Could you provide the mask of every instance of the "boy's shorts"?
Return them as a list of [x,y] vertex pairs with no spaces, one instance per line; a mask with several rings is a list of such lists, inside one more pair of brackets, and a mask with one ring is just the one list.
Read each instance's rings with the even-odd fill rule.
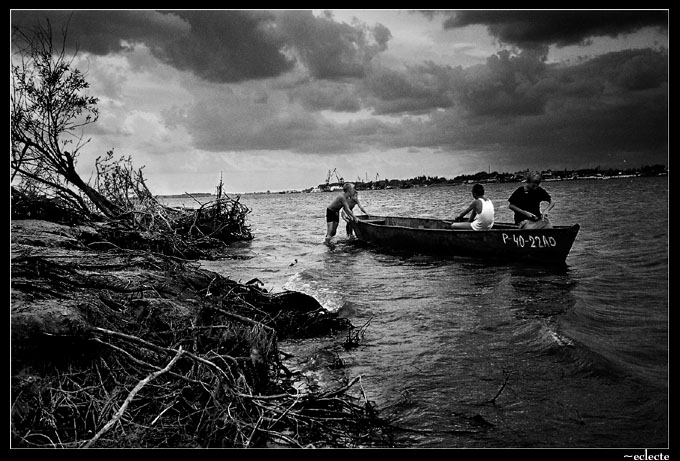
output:
[[339,221],[339,214],[340,210],[336,211],[333,211],[328,208],[327,207],[326,214],[326,221],[329,222],[334,222],[338,223]]

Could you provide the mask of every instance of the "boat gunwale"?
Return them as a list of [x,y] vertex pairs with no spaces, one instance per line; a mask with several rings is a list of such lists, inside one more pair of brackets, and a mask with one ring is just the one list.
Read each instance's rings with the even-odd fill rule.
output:
[[[424,231],[477,233],[517,232],[522,233],[539,231],[552,233],[557,232],[563,233],[566,232],[578,232],[581,226],[577,223],[570,225],[554,225],[550,228],[532,229],[521,229],[517,227],[505,228],[497,228],[493,227],[482,231],[477,231],[470,229],[440,229],[413,227],[390,224],[380,224],[370,221],[385,221],[390,218],[395,219],[407,219],[422,220],[444,222],[449,222],[447,220],[436,218],[414,218],[394,216],[375,216],[376,219],[371,218],[361,219],[365,216],[374,216],[372,215],[357,216],[359,223],[374,226],[379,228],[382,227],[396,228],[409,230]],[[500,222],[496,224],[507,226],[516,226],[515,224],[509,223],[502,223]]]

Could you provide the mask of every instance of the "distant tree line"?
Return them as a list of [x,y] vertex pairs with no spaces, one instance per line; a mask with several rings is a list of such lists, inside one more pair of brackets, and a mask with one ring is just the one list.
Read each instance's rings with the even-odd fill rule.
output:
[[[482,171],[472,174],[459,175],[450,180],[444,177],[420,175],[409,179],[386,179],[378,181],[360,182],[355,183],[358,190],[373,189],[398,188],[405,188],[448,185],[476,182],[484,183],[495,182],[517,182],[525,180],[528,170],[511,173],[505,172],[500,173],[496,171],[490,172]],[[667,175],[668,171],[667,166],[660,164],[646,165],[634,168],[622,169],[608,168],[604,169],[599,166],[593,168],[553,170],[549,169],[541,172],[544,178],[557,180],[576,179],[594,177],[605,177],[628,176],[645,177]]]
[[[667,166],[660,164],[646,165],[635,168],[621,169],[609,168],[603,169],[599,166],[592,168],[586,168],[574,170],[565,169],[561,170],[553,170],[549,169],[541,172],[545,179],[570,179],[605,176],[609,177],[625,175],[626,176],[657,176],[667,174]],[[514,182],[524,180],[529,170],[525,170],[512,173],[487,172],[481,171],[472,175],[463,175],[457,176],[452,180],[446,181],[450,183],[457,183],[473,181],[482,182]]]

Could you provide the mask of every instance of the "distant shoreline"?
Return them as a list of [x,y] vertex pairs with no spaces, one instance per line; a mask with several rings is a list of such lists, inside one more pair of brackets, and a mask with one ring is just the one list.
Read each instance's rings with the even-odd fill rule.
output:
[[[423,177],[419,177],[402,180],[391,180],[381,187],[372,187],[372,182],[367,183],[355,181],[347,181],[353,183],[358,190],[381,190],[432,187],[441,187],[463,185],[477,183],[487,184],[492,183],[522,183],[523,179],[515,177],[510,178],[486,177],[474,177],[475,175],[468,175],[449,180],[445,178],[427,178],[437,181],[428,183],[414,182]],[[586,175],[579,175],[574,172],[569,172],[570,176],[543,177],[543,182],[582,180],[602,180],[649,177],[660,177],[669,176],[666,168],[664,171],[651,173],[641,173],[635,174],[619,172],[618,174],[612,175],[599,173]],[[334,184],[337,189],[331,188],[324,190],[318,188],[310,188],[298,190],[268,191],[240,192],[227,192],[228,195],[261,195],[284,194],[330,192],[336,192],[342,188]],[[216,195],[212,193],[197,192],[179,194],[159,195],[155,196],[162,199],[194,197],[210,197]]]

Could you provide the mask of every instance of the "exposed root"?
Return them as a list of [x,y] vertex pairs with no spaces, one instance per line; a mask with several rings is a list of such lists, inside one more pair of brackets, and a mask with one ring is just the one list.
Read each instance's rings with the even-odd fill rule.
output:
[[[12,326],[11,447],[95,447],[312,447],[391,446],[391,426],[381,419],[361,389],[357,398],[351,390],[362,383],[358,377],[331,391],[302,393],[296,390],[295,375],[283,365],[278,340],[331,334],[351,328],[350,322],[324,310],[315,299],[298,292],[270,293],[256,284],[241,284],[183,260],[154,253],[125,250],[94,251],[78,239],[80,250],[66,250],[37,246],[40,236],[15,235],[12,251]],[[51,235],[79,236],[78,229],[56,226],[42,228]]]

